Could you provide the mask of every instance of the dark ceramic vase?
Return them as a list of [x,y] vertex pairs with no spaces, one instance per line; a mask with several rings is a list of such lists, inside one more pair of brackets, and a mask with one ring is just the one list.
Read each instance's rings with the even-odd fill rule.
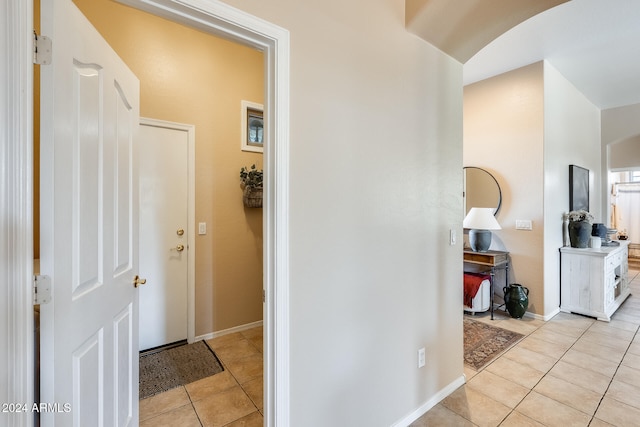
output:
[[505,305],[510,315],[514,318],[522,318],[527,310],[528,306],[528,299],[529,289],[519,284],[512,284],[503,288],[504,294]]
[[604,224],[600,223],[593,224],[591,236],[597,236],[604,240],[605,239],[606,239],[608,229]]
[[589,248],[589,242],[592,231],[592,225],[587,221],[570,221],[568,225],[569,236],[571,245],[571,247],[578,248]]

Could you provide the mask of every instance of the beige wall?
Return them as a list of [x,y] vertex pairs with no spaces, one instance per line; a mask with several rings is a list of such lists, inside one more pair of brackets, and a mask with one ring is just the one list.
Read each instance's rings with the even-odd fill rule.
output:
[[611,143],[609,153],[609,161],[608,165],[611,170],[626,170],[637,169],[640,165],[640,135],[635,136],[612,144]]
[[[464,87],[464,165],[482,167],[493,174],[501,187],[503,200],[502,206],[496,218],[503,229],[494,232],[492,249],[510,251],[511,265],[509,283],[519,283],[529,289],[529,311],[539,314],[543,313],[544,286],[542,273],[543,265],[543,66],[541,62]],[[515,230],[515,220],[531,220],[533,225],[532,231]],[[502,295],[503,281],[499,278],[495,293]]]
[[640,120],[637,119],[640,117],[640,104],[634,104],[632,105],[604,110],[601,112],[602,120],[602,141],[603,145],[607,145],[613,143],[639,135],[640,135]]
[[[568,181],[568,165],[575,164],[591,170],[590,195],[590,210],[599,222],[601,218],[600,161],[600,111],[547,62],[540,62],[464,87],[464,165],[485,167],[495,175],[503,189],[503,206],[497,218],[503,229],[494,233],[498,239],[494,247],[509,251],[512,259],[512,273],[510,280],[529,288],[529,312],[547,317],[555,313],[559,306],[559,247],[563,246],[562,215],[569,210]],[[528,219],[533,221],[533,231],[515,230],[516,219]]]
[[[289,0],[231,0],[226,2],[291,31],[290,201],[290,343],[291,426],[390,426],[424,406],[454,380],[462,379],[462,245],[449,246],[449,229],[462,230],[462,65],[404,29],[404,0],[334,0],[293,2]],[[417,350],[425,346],[427,366],[417,369]]]
[[[603,159],[601,167],[603,171],[620,168],[640,168],[639,148],[640,128],[640,103],[627,106],[603,110],[601,114],[602,128],[602,136],[601,140]],[[602,198],[602,215],[609,219],[611,215],[611,207],[608,198]],[[602,193],[607,195],[614,181],[610,177],[602,180]]]
[[262,167],[262,155],[240,151],[240,101],[244,100],[263,103],[264,61],[262,53],[106,0],[75,0],[77,4],[141,81],[141,116],[196,125],[196,201],[195,222],[207,222],[207,236],[196,235],[196,336],[262,320],[262,209],[244,209],[239,181],[240,168],[254,163]]

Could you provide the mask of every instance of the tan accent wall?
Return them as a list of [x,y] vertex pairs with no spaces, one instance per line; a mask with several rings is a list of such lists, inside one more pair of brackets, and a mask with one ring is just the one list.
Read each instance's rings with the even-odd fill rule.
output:
[[196,196],[195,223],[207,222],[207,235],[196,235],[196,336],[262,320],[262,209],[243,208],[239,176],[240,168],[254,163],[262,168],[262,154],[240,151],[241,99],[263,104],[264,82],[264,62],[263,53],[107,0],[76,0],[77,5],[139,78],[141,83],[141,116],[196,125]]
[[[543,262],[543,194],[544,94],[543,63],[540,62],[464,87],[464,147],[463,154],[465,166],[478,166],[490,171],[496,178],[502,190],[502,206],[496,218],[503,228],[493,232],[492,249],[509,251],[511,259],[509,283],[519,283],[529,289],[529,312],[543,314],[544,301]],[[530,231],[515,230],[515,220],[531,220],[534,228]],[[502,296],[505,283],[501,274],[497,281],[496,294]]]

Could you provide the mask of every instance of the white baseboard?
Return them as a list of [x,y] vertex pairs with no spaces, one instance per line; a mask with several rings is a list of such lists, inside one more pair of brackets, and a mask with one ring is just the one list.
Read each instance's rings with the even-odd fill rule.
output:
[[246,330],[261,326],[263,325],[263,320],[254,322],[234,327],[220,331],[218,331],[194,337],[194,342],[210,339]]
[[[555,316],[560,313],[561,310],[558,308],[549,314],[545,315],[541,315],[527,311],[523,316],[524,317],[532,318],[538,320],[547,321],[551,319]],[[494,303],[494,312],[500,307],[505,304],[503,304],[499,305]]]
[[540,315],[532,313],[527,312],[526,311],[525,316],[534,318],[535,319],[539,320],[548,321],[558,314],[560,313],[560,309],[558,307],[557,309],[546,315]]
[[459,377],[440,391],[430,399],[410,414],[393,424],[392,427],[407,427],[452,393],[466,382],[464,374]]

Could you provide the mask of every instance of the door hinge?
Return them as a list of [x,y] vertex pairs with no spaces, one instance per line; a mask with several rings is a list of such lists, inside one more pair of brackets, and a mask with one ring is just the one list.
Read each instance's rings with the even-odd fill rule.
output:
[[51,277],[44,275],[34,275],[33,285],[34,305],[48,304],[51,300]]
[[36,34],[34,30],[33,51],[33,63],[43,65],[50,65],[52,58],[52,40],[48,37]]
[[264,288],[262,291],[262,298],[264,304],[266,301],[266,292]]

